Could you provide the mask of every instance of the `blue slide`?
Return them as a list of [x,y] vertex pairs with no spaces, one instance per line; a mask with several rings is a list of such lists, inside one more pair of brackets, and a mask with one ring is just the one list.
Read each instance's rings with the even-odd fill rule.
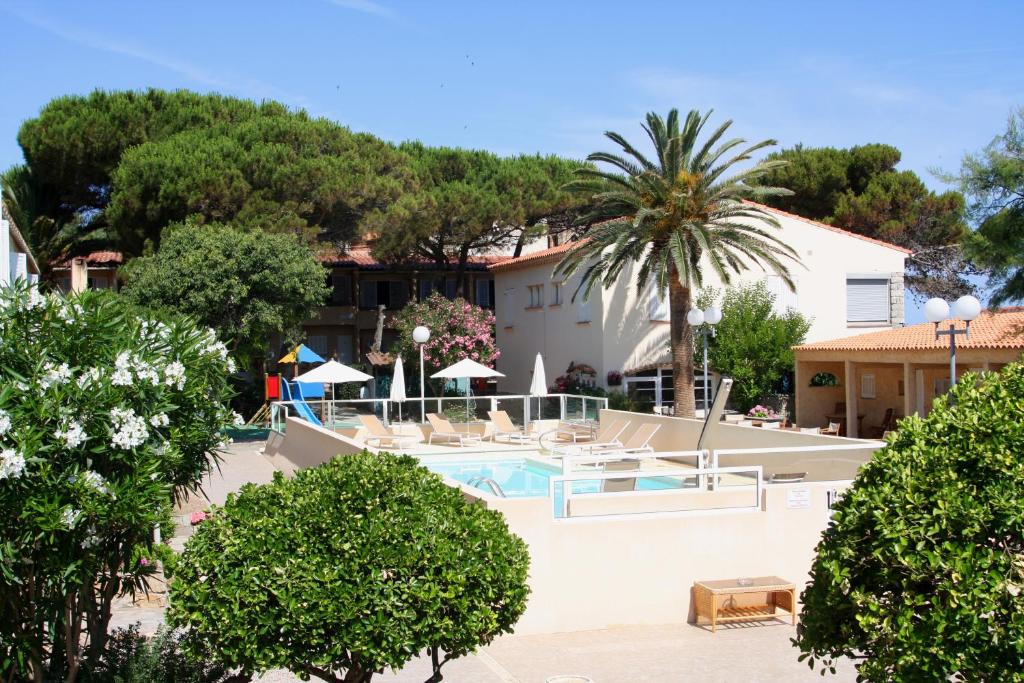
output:
[[298,415],[307,421],[317,426],[322,426],[321,422],[316,416],[303,398],[302,382],[297,382],[289,383],[288,380],[282,378],[282,385],[287,395],[286,400],[290,400]]

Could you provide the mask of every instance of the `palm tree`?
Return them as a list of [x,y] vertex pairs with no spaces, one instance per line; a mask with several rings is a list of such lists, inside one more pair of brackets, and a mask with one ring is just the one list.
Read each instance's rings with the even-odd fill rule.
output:
[[703,268],[709,267],[728,285],[731,275],[756,265],[779,274],[792,290],[793,283],[783,258],[799,263],[797,253],[768,231],[781,228],[774,216],[748,200],[769,196],[791,194],[787,189],[757,185],[759,178],[785,161],[763,161],[739,170],[736,166],[750,160],[756,151],[775,145],[774,139],[747,146],[745,139],[722,139],[733,121],[724,122],[703,142],[697,141],[711,114],[691,110],[680,130],[678,111],[673,109],[665,120],[653,112],[648,114],[643,128],[654,147],[655,156],[652,162],[616,132],[605,133],[625,154],[598,152],[590,155],[587,160],[612,166],[612,172],[592,166],[579,169],[570,189],[588,195],[592,204],[580,220],[591,226],[583,239],[568,251],[554,271],[567,278],[582,269],[581,281],[573,296],[588,297],[594,286],[610,287],[628,264],[637,264],[636,284],[640,292],[653,280],[659,291],[668,290],[676,415],[693,416],[695,409],[692,328],[685,322],[694,290],[703,284]]

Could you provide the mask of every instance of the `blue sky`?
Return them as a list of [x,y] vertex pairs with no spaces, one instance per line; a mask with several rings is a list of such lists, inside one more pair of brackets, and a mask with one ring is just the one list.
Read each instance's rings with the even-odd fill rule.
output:
[[430,144],[485,148],[500,153],[541,152],[580,157],[604,146],[600,133],[609,128],[634,137],[645,111],[713,107],[720,116],[735,119],[735,131],[751,139],[776,138],[785,147],[796,143],[843,146],[871,142],[889,142],[904,151],[903,167],[917,171],[936,190],[942,185],[928,174],[930,168],[956,169],[964,152],[980,148],[1003,129],[1011,107],[1024,105],[1024,44],[1019,40],[1020,7],[1013,2],[736,2],[732,4],[680,2],[400,2],[396,0],[293,0],[289,2],[0,2],[0,42],[4,47],[0,117],[0,165],[18,162],[17,127],[55,96],[92,90],[154,87],[217,91],[255,99],[272,98],[394,141],[416,138]]

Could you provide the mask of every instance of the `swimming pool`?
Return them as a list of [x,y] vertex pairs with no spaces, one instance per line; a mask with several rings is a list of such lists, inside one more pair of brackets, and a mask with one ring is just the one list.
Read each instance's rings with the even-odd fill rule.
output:
[[[524,497],[548,497],[550,477],[562,474],[560,468],[535,460],[524,458],[515,459],[423,462],[424,466],[432,471],[488,492],[493,492],[485,480],[490,480],[496,483],[505,497],[515,498]],[[681,488],[683,484],[680,479],[647,475],[637,479],[637,490],[657,490]],[[572,494],[599,493],[602,488],[602,480],[579,480],[572,482]],[[561,487],[555,486],[555,507],[560,507]]]

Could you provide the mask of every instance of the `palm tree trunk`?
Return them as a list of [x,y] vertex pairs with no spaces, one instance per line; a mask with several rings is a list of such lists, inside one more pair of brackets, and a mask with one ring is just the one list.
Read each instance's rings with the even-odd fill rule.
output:
[[675,406],[675,415],[690,418],[695,417],[694,373],[693,359],[693,330],[685,319],[691,306],[691,289],[680,283],[674,267],[669,277],[670,332]]

